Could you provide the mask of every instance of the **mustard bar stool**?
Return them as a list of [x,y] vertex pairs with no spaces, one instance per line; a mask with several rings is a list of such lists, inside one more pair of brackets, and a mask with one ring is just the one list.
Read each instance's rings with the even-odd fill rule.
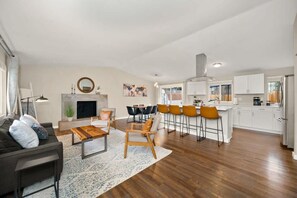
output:
[[167,124],[167,129],[169,129],[168,123],[169,123],[168,121],[169,109],[167,105],[165,104],[158,104],[157,107],[158,112],[162,113],[163,114],[164,122],[163,121],[164,127],[163,126],[164,130],[166,127],[165,127]]
[[[182,130],[181,137],[183,137],[190,134],[190,130],[192,129],[196,131],[197,142],[199,140],[198,137],[198,128],[199,128],[199,132],[200,134],[202,121],[200,125],[200,127],[198,124],[198,119],[200,115],[201,114],[198,114],[195,106],[191,105],[187,106],[183,106],[183,117]],[[195,124],[191,124],[191,122],[190,122],[192,118],[195,118],[196,121]],[[185,135],[183,129],[186,128],[187,132]]]
[[[200,110],[200,114],[203,119],[204,117],[205,123],[204,128],[205,136],[206,139],[206,132],[210,133],[217,134],[217,136],[218,146],[219,146],[224,143],[224,136],[223,127],[222,118],[219,114],[217,109],[215,108],[217,107],[205,107],[201,106]],[[215,128],[207,127],[207,120],[216,120],[217,124],[217,128]],[[220,145],[219,136],[219,132],[223,133],[222,134],[222,141]],[[221,124],[221,129],[219,129],[219,120]],[[209,130],[211,131],[207,131],[207,129]]]
[[[173,127],[174,125],[174,130],[170,131],[168,131],[169,133],[172,132],[176,131],[177,124],[179,124],[180,131],[181,129],[181,125],[182,121],[181,123],[182,112],[180,107],[178,106],[180,105],[169,105],[169,121],[168,119],[169,126],[170,126],[172,122]],[[176,117],[179,117],[179,121],[177,121]],[[171,114],[173,119],[171,122]]]

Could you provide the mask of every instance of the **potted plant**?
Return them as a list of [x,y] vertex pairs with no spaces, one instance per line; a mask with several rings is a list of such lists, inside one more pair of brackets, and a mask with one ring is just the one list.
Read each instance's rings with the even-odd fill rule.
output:
[[74,114],[74,110],[72,106],[73,105],[68,105],[65,110],[65,114],[68,120],[68,121],[72,121]]

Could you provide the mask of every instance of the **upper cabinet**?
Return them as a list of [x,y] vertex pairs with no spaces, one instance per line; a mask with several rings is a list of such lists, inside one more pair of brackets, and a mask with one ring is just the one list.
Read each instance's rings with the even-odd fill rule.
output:
[[234,78],[234,94],[264,94],[264,74],[253,74],[255,75],[236,76]]
[[206,95],[206,81],[201,81],[199,82],[187,82],[187,95]]

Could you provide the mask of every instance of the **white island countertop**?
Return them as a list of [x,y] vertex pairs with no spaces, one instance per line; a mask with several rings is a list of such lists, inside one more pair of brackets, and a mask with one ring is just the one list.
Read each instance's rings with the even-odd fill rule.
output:
[[[216,107],[218,111],[227,111],[232,109],[234,107],[230,106],[208,106],[211,107]],[[197,107],[195,108],[199,110],[200,108],[201,107]]]

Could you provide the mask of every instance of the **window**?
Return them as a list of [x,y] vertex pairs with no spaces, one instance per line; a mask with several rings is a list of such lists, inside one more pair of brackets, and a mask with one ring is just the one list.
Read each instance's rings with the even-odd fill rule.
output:
[[182,85],[163,85],[165,86],[160,86],[160,99],[159,99],[162,104],[163,104],[182,105],[183,97],[183,89]]
[[218,100],[222,102],[232,102],[233,98],[232,93],[232,82],[230,81],[226,82],[213,82],[209,84],[209,94],[208,98],[210,101],[214,101]]
[[281,103],[281,79],[277,77],[271,77],[267,79],[267,102],[270,102],[270,104],[277,104]]

